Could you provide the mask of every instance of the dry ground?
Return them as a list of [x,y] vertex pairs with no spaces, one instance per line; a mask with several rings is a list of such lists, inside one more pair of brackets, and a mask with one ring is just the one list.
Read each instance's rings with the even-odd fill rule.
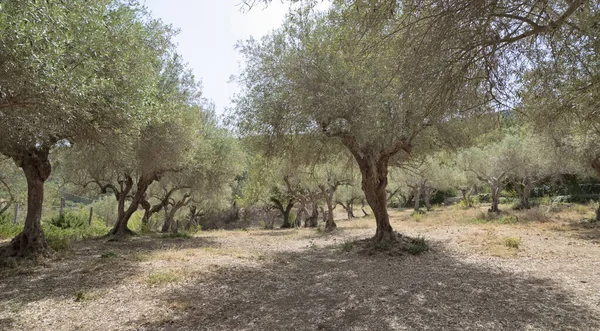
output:
[[410,217],[410,211],[391,211],[393,226],[402,233],[428,238],[432,251],[419,256],[361,255],[351,241],[374,235],[374,219],[367,218],[338,222],[339,230],[331,235],[312,229],[229,231],[204,232],[189,239],[175,238],[138,237],[128,242],[107,242],[96,240],[76,243],[71,251],[59,254],[42,265],[0,270],[0,330],[600,330],[600,228],[575,222],[591,215],[591,206],[564,209],[550,218],[543,210],[513,213],[520,219],[517,224],[481,223],[472,222],[486,207],[464,211],[453,207],[441,208],[419,218]]

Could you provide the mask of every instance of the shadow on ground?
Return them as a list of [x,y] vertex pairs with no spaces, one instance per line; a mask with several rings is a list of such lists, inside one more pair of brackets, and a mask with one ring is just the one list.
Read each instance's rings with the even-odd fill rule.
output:
[[571,231],[572,229],[573,236],[580,239],[590,241],[594,243],[600,244],[600,223],[596,222],[591,222],[587,221],[576,222],[568,224]]
[[257,267],[224,267],[215,277],[180,287],[156,298],[171,308],[169,317],[158,322],[136,321],[139,330],[424,330],[535,330],[600,329],[597,310],[579,305],[574,296],[552,281],[519,275],[464,262],[445,253],[440,243],[434,251],[421,256],[387,257],[368,257],[354,253],[341,253],[339,249],[328,248],[310,249],[300,253],[275,255],[264,264]]
[[[22,306],[28,303],[49,298],[74,297],[79,290],[101,290],[116,286],[124,280],[137,275],[139,271],[139,263],[144,254],[157,250],[211,247],[217,247],[221,245],[210,237],[172,238],[141,236],[124,241],[111,242],[101,239],[95,239],[75,242],[71,250],[66,253],[61,251],[43,264],[35,267],[21,267],[0,269],[0,308],[17,310]],[[0,330],[3,325],[6,321],[0,320]]]

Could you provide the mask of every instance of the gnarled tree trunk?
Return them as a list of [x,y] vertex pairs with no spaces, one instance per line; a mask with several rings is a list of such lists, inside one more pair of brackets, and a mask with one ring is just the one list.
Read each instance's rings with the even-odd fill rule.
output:
[[[600,179],[600,157],[598,157],[593,160],[592,165],[593,168],[596,172],[597,175]],[[600,194],[599,196],[599,206],[596,211],[596,216],[595,220],[596,222],[600,222]]]
[[310,216],[305,221],[305,227],[313,227],[313,228],[318,226],[318,220],[319,214],[318,205],[315,200],[317,199],[312,199],[312,212]]
[[490,184],[492,197],[492,203],[491,208],[487,211],[490,212],[494,212],[498,213],[500,212],[499,207],[499,201],[501,189],[501,184],[497,181],[495,181]]
[[414,195],[413,193],[414,205],[414,211],[418,213],[421,213],[420,206],[421,188],[420,186],[415,186],[413,189]]
[[388,158],[382,157],[375,161],[370,157],[364,156],[357,159],[362,176],[362,188],[368,203],[373,211],[376,221],[377,228],[374,238],[375,242],[386,242],[396,240],[396,236],[390,223],[387,208],[387,194],[386,189],[388,181],[387,177],[388,171]]
[[44,184],[51,172],[51,166],[48,158],[49,152],[49,148],[41,148],[37,149],[33,149],[24,155],[14,159],[19,167],[23,169],[26,178],[28,191],[27,196],[27,212],[24,227],[21,233],[16,236],[4,250],[2,255],[10,257],[24,257],[47,254],[49,250],[41,225],[42,208],[44,196]]
[[[137,189],[132,199],[131,203],[127,209],[124,208],[125,200],[124,196],[127,195],[122,192],[119,200],[118,219],[114,226],[111,230],[108,235],[114,238],[124,237],[136,234],[128,228],[128,221],[137,209],[144,198],[147,190],[151,183],[156,179],[156,175],[150,176],[141,175],[137,184]],[[127,186],[131,180],[129,177]]]
[[325,221],[325,230],[330,231],[336,230],[337,226],[334,220],[333,212],[334,208],[333,197],[335,192],[335,188],[327,188],[323,185],[318,185],[321,190],[322,194],[325,199],[327,207],[327,211]]

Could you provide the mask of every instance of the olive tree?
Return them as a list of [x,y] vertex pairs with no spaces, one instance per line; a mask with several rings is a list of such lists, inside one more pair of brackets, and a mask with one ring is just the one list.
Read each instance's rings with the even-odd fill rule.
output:
[[44,185],[51,173],[50,150],[58,144],[83,144],[89,141],[100,140],[109,132],[126,132],[132,123],[131,118],[142,118],[146,92],[152,89],[156,70],[155,62],[169,45],[172,34],[170,28],[151,18],[138,6],[110,0],[41,2],[30,0],[2,1],[0,13],[0,30],[4,31],[0,51],[0,120],[4,124],[0,134],[0,153],[12,158],[23,171],[27,182],[28,191],[27,212],[24,229],[2,253],[6,256],[26,256],[46,252],[48,248],[40,223]]
[[245,92],[236,99],[236,114],[239,126],[245,134],[290,135],[307,132],[325,137],[331,144],[341,144],[350,152],[358,164],[362,176],[361,185],[367,201],[375,215],[377,226],[375,241],[386,241],[395,239],[387,211],[386,194],[388,163],[399,154],[411,154],[415,147],[426,149],[431,145],[418,142],[425,136],[433,140],[437,137],[447,137],[473,111],[484,111],[485,100],[478,68],[471,66],[451,66],[442,49],[457,41],[451,38],[441,39],[421,33],[417,39],[426,38],[417,44],[415,34],[408,32],[394,35],[393,40],[382,43],[379,35],[360,36],[354,25],[345,21],[343,7],[326,14],[305,13],[290,15],[284,27],[258,42],[252,39],[239,47],[247,62],[245,71],[238,79]]

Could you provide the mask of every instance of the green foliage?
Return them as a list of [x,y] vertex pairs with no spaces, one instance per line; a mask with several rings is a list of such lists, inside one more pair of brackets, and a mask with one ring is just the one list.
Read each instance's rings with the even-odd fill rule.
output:
[[347,240],[343,242],[341,246],[341,251],[344,252],[351,252],[354,247],[354,243],[351,241]]
[[42,227],[47,241],[50,247],[57,251],[69,249],[72,241],[89,239],[104,236],[110,229],[109,227],[105,226],[103,222],[94,218],[91,226],[87,225],[87,220],[85,226],[62,228],[54,225],[48,222],[43,222]]
[[100,298],[101,297],[101,293],[97,291],[84,289],[86,290],[80,290],[75,293],[75,297],[74,301],[77,302],[87,302],[96,300]]
[[505,246],[512,249],[519,249],[519,248],[521,244],[521,238],[513,236],[509,237],[504,238],[504,242],[503,240]]
[[[198,224],[199,225],[194,225],[190,226],[190,227],[187,231],[191,234],[196,234],[201,232],[202,230],[202,226]],[[248,230],[245,228],[242,229],[242,230],[247,232]]]
[[416,238],[411,238],[409,244],[407,248],[407,251],[409,254],[416,255],[429,251],[429,246],[424,237],[418,237]]
[[180,281],[183,277],[181,273],[171,270],[163,271],[153,273],[149,275],[146,279],[146,283],[149,285],[162,285],[176,282]]
[[23,224],[20,224],[14,225],[11,220],[10,222],[0,222],[0,239],[6,239],[15,237],[18,234],[23,230]]
[[478,197],[468,197],[468,198],[460,200],[457,205],[457,208],[462,209],[468,209],[475,208],[478,206],[479,202],[477,198]]
[[80,228],[88,226],[89,214],[85,214],[81,212],[75,212],[70,210],[66,210],[62,215],[56,215],[46,222],[52,225],[63,229],[76,228]]
[[478,224],[491,222],[499,224],[514,224],[519,222],[518,218],[513,215],[507,214],[487,213],[483,212],[470,221],[473,223],[477,223]]
[[423,218],[424,212],[420,211],[413,211],[411,214],[412,219],[416,222],[420,222]]

